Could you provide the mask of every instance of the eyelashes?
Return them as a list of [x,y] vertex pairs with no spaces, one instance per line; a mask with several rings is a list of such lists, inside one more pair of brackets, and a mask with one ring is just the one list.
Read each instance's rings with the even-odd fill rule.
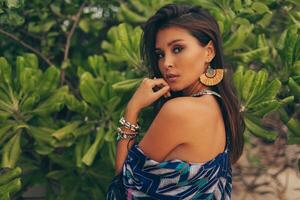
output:
[[[179,46],[175,46],[172,50],[173,53],[177,54],[181,52],[184,48]],[[163,58],[164,54],[162,53],[156,53],[157,60],[158,59],[159,59]]]

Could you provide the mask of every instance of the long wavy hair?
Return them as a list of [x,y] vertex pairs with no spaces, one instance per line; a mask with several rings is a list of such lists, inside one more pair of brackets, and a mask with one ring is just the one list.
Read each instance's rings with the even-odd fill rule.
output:
[[[141,37],[140,50],[143,63],[147,66],[150,78],[156,77],[161,78],[163,77],[158,67],[158,59],[155,53],[155,44],[157,32],[161,29],[173,26],[183,28],[188,31],[193,36],[199,40],[200,44],[204,46],[207,45],[210,40],[212,41],[215,49],[215,56],[210,64],[212,68],[224,68],[225,66],[222,48],[222,44],[219,26],[213,16],[207,11],[197,6],[182,5],[174,4],[167,4],[161,8],[141,26],[143,33]],[[221,108],[224,120],[226,132],[230,134],[230,139],[231,143],[229,156],[231,164],[233,164],[239,159],[243,152],[244,140],[243,134],[245,127],[242,116],[239,111],[240,106],[237,98],[235,94],[235,89],[230,81],[228,72],[226,72],[222,81],[218,84],[212,87],[211,89],[217,92],[222,96],[222,100],[218,98],[218,102]],[[157,114],[161,107],[166,101],[167,101],[163,97],[154,102],[154,110]],[[171,91],[172,99],[183,95],[181,91]]]

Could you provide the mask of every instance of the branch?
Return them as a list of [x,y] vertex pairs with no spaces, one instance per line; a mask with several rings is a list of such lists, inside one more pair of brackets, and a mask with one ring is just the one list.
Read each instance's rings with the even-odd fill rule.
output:
[[84,6],[85,6],[86,2],[84,2],[80,7],[80,8],[77,13],[75,17],[73,25],[70,32],[68,33],[67,38],[66,46],[65,47],[64,60],[67,60],[68,58],[69,50],[71,43],[71,39],[74,33],[76,28],[77,28],[81,14],[82,14]]
[[46,62],[49,66],[53,65],[53,64],[46,56],[36,49],[23,41],[12,34],[8,32],[7,32],[0,28],[0,33],[17,42],[26,48],[30,50],[36,54]]
[[[80,7],[74,19],[74,22],[72,27],[70,31],[67,35],[67,39],[65,47],[64,55],[64,59],[63,62],[67,62],[69,55],[69,51],[71,43],[71,40],[76,28],[77,28],[81,15],[85,6],[86,2],[84,1]],[[64,81],[64,69],[62,69],[61,74],[61,85],[63,85]]]

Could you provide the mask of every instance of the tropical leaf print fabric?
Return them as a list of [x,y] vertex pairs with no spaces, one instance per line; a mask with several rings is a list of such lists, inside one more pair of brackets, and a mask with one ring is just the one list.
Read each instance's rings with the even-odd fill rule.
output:
[[229,200],[231,196],[232,184],[232,175],[231,168],[228,157],[228,145],[229,141],[227,137],[227,142],[225,151],[216,156],[214,159],[204,163],[195,163],[187,162],[177,159],[162,162],[158,162],[147,157],[139,147],[138,144],[134,144],[130,150],[123,166],[123,181],[126,192],[126,196],[128,200],[137,200],[156,199],[160,200],[164,199],[169,200],[175,200],[184,199],[188,200],[192,199],[211,200]]

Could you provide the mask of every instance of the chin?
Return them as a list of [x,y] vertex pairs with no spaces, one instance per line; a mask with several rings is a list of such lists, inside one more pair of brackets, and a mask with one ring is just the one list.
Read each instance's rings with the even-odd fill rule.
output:
[[182,90],[182,88],[171,86],[170,85],[170,90],[173,92],[178,92]]

